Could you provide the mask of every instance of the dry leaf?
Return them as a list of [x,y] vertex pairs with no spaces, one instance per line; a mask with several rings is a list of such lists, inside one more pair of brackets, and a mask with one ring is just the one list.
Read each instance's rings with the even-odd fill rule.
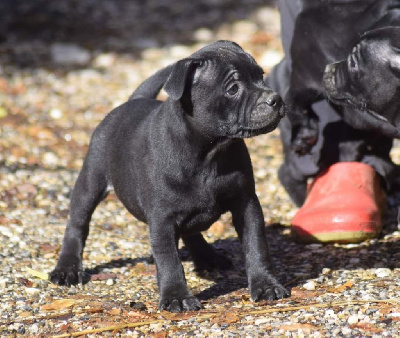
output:
[[64,324],[62,324],[59,329],[61,332],[65,332],[69,330],[71,327],[72,326],[68,323]]
[[131,272],[131,276],[134,277],[135,277],[139,275],[146,276],[152,276],[156,273],[156,269],[155,265],[149,265],[139,262],[132,268]]
[[400,312],[400,308],[398,308],[391,306],[381,306],[383,307],[379,307],[379,312],[381,315],[385,315],[391,313],[395,313]]
[[111,309],[108,313],[111,315],[121,315],[122,311],[122,309],[120,308],[115,308]]
[[352,329],[359,329],[361,330],[370,332],[375,333],[379,333],[383,332],[383,329],[375,326],[369,323],[356,323],[358,324],[350,325],[351,330]]
[[15,187],[18,191],[18,192],[23,194],[23,193],[27,194],[36,195],[38,192],[37,188],[32,184],[28,183],[24,183],[19,185]]
[[155,333],[151,336],[154,338],[166,338],[167,336],[167,332],[165,331],[162,331]]
[[211,319],[210,322],[211,323],[215,323],[219,325],[226,324],[234,323],[240,320],[240,317],[237,315],[233,313],[222,313],[217,316]]
[[336,291],[338,292],[342,292],[353,287],[354,283],[350,281],[347,281],[347,282],[340,286],[336,287]]
[[74,299],[60,299],[48,304],[46,304],[41,307],[41,310],[46,310],[44,311],[51,310],[60,310],[68,308],[76,304],[81,301]]
[[41,246],[40,247],[41,251],[48,253],[57,253],[60,249],[60,245],[52,245],[47,243],[43,243],[39,245]]
[[128,311],[126,315],[131,318],[128,318],[131,320],[135,319],[135,320],[139,319],[150,318],[150,317],[147,313],[136,311]]
[[45,273],[31,269],[27,267],[26,266],[26,270],[31,276],[39,278],[43,280],[48,280],[48,275],[49,274]]
[[241,299],[242,303],[250,302],[250,298],[249,295],[245,294],[247,295],[244,294],[242,296],[241,294]]
[[292,288],[291,291],[291,296],[297,298],[304,299],[308,299],[316,297],[320,295],[321,295],[322,292],[321,291],[317,291],[305,290],[298,288]]
[[224,317],[224,323],[228,324],[233,323],[235,323],[240,320],[240,317],[237,315],[233,313],[226,313]]
[[20,277],[17,279],[19,283],[27,287],[32,287],[33,285],[33,284],[30,280]]
[[347,282],[341,285],[334,287],[332,287],[326,290],[327,292],[332,293],[340,293],[348,289],[349,289],[354,286],[354,283],[350,281],[347,281]]

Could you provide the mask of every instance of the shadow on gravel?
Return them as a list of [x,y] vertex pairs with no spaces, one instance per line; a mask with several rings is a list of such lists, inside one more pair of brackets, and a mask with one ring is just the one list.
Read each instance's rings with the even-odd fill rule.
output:
[[[89,276],[92,275],[101,273],[104,269],[119,268],[129,266],[135,266],[139,263],[154,264],[154,260],[152,256],[143,256],[145,257],[131,258],[124,258],[120,259],[112,260],[109,262],[98,265],[96,267],[89,269],[85,269],[85,273],[89,275]],[[86,281],[89,282],[90,278]]]
[[193,1],[181,0],[151,0],[147,1],[137,0],[77,0],[63,1],[41,0],[0,0],[0,39],[1,61],[20,67],[34,67],[49,66],[50,52],[53,43],[71,43],[92,52],[105,52],[128,53],[134,57],[140,57],[140,52],[147,48],[160,47],[176,44],[189,44],[194,42],[194,32],[200,28],[207,28],[212,31],[223,24],[248,18],[257,8],[274,5],[276,0],[197,0]]
[[[328,268],[333,271],[338,270],[367,269],[381,267],[392,269],[400,267],[400,240],[396,239],[383,241],[378,240],[369,244],[347,247],[337,246],[333,244],[319,245],[308,245],[296,243],[286,233],[287,227],[275,224],[266,227],[267,236],[270,247],[270,252],[275,274],[280,282],[289,289],[304,284],[305,280],[317,278],[321,276],[322,269]],[[216,282],[211,286],[196,295],[200,300],[205,301],[217,298],[243,288],[247,288],[247,280],[241,247],[237,237],[223,240],[217,240],[213,244],[217,251],[230,258],[233,263],[233,268],[229,270],[221,270],[209,272],[200,272],[199,276]],[[142,257],[121,259],[111,261],[86,270],[85,272],[90,275],[101,273],[103,269],[128,266],[134,266],[138,263],[155,264],[151,255]],[[182,248],[179,253],[182,261],[190,261],[190,255],[186,249]],[[384,228],[384,235],[396,230],[394,225]]]

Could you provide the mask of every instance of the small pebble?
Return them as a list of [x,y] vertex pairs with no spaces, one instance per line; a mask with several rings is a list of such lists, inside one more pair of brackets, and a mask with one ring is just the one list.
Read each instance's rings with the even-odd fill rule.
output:
[[349,325],[356,324],[359,320],[358,315],[351,315],[348,319],[347,321]]
[[386,268],[379,268],[375,270],[375,274],[378,278],[382,278],[390,276],[392,273],[392,271],[390,269]]
[[311,291],[316,289],[316,282],[312,280],[308,282],[303,285],[303,289],[304,288],[307,290]]

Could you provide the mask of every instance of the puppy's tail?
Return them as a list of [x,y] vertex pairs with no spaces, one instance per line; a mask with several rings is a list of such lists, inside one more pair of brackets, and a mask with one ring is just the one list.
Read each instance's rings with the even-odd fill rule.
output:
[[138,87],[129,98],[129,100],[140,98],[144,98],[155,99],[160,91],[163,87],[172,71],[174,65],[170,65],[160,70],[151,76],[143,82]]

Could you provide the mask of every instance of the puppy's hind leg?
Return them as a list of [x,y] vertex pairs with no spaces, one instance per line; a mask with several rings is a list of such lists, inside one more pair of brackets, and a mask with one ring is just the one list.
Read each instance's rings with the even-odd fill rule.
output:
[[187,235],[181,235],[182,239],[186,247],[189,251],[192,257],[193,261],[195,265],[196,271],[200,272],[205,270],[207,271],[211,271],[215,269],[228,269],[232,267],[232,263],[230,259],[217,252],[204,238],[200,232],[199,234]]
[[89,224],[92,214],[99,203],[107,194],[107,183],[104,175],[96,165],[89,166],[90,159],[88,155],[86,159],[75,185],[71,198],[70,213],[70,217],[66,229],[59,259],[55,269],[50,273],[49,278],[53,283],[61,285],[74,285],[83,282],[82,259],[82,255],[89,229]]

